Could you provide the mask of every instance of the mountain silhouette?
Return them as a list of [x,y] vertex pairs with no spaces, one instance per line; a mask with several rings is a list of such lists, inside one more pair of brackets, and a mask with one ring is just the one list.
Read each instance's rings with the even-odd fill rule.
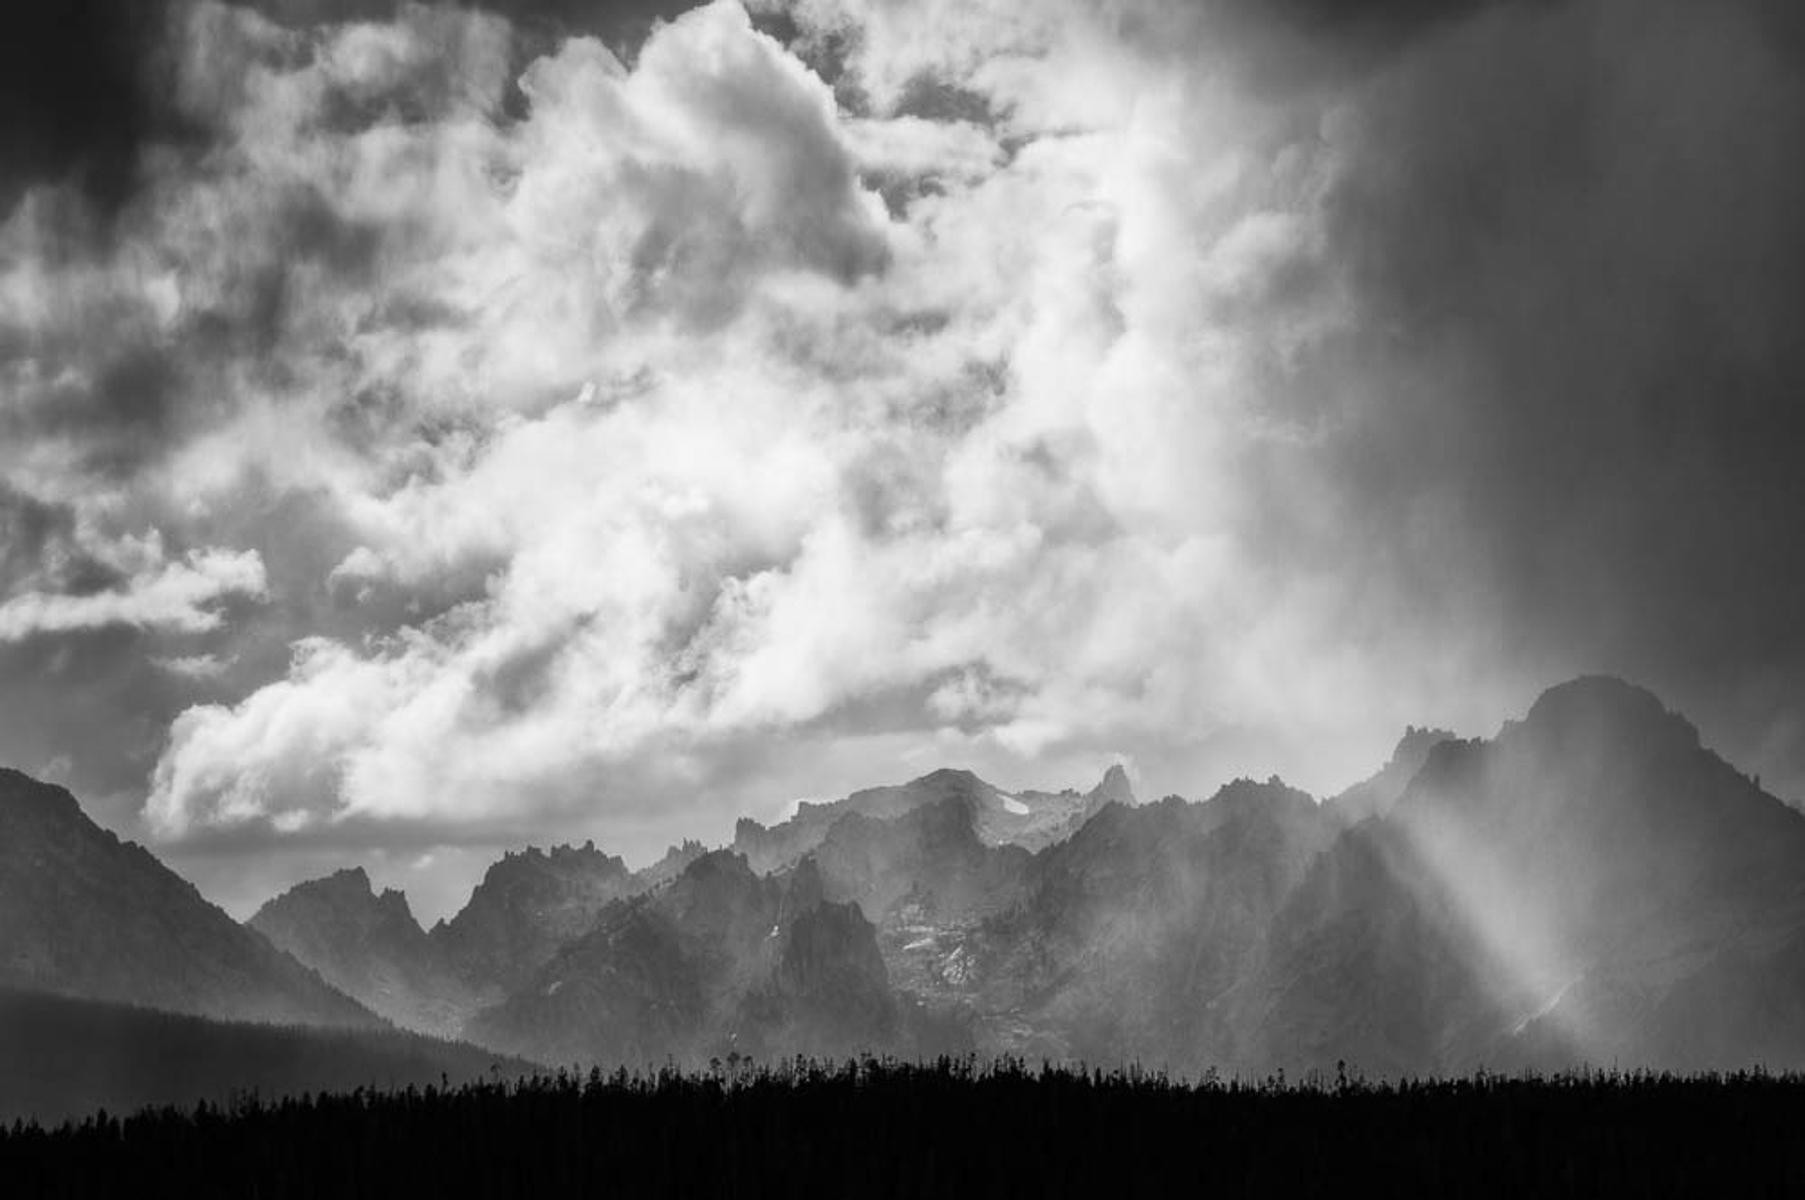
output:
[[256,932],[240,925],[139,845],[121,840],[92,822],[67,791],[5,768],[0,773],[0,985],[99,1000],[112,1000],[223,1019],[360,1027],[378,1027],[378,1018]]

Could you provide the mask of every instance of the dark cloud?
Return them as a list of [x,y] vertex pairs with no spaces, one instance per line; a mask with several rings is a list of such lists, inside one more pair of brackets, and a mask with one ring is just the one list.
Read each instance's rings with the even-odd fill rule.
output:
[[[204,134],[175,109],[169,37],[171,21],[184,10],[183,0],[34,0],[9,10],[0,40],[0,212],[8,212],[28,188],[43,183],[71,183],[106,213],[115,211],[134,195],[141,180],[144,151],[153,144],[204,144]],[[658,22],[695,6],[689,0],[496,0],[490,3],[450,5],[495,13],[515,22],[523,53],[536,54],[571,32],[592,35],[630,53]],[[408,0],[232,0],[298,29],[334,21],[391,19]]]
[[1121,34],[1155,56],[1210,54],[1254,91],[1282,95],[1337,88],[1383,67],[1416,43],[1494,10],[1546,9],[1578,0],[1193,0],[1175,4],[1157,1],[1123,7],[1118,18]]
[[42,181],[72,181],[105,206],[119,203],[134,187],[140,146],[162,127],[167,115],[158,100],[169,61],[159,51],[171,6],[169,0],[60,0],[11,6],[0,34],[0,211],[9,211],[25,188]]
[[[697,5],[693,0],[488,0],[477,3],[455,3],[446,6],[491,12],[504,17],[525,30],[556,35],[581,34],[600,37],[612,44],[636,46],[659,20],[667,20]],[[243,0],[275,20],[299,28],[353,20],[389,20],[414,0]]]
[[67,541],[73,530],[73,515],[66,507],[50,504],[23,493],[0,481],[0,596],[5,596],[39,569],[50,546],[59,541]]
[[[1593,663],[1668,687],[1678,700],[1727,712],[1743,688],[1805,687],[1805,560],[1797,541],[1805,503],[1805,342],[1796,335],[1805,316],[1805,61],[1760,4],[1605,3],[1490,9],[1422,41],[1359,92],[1345,136],[1349,165],[1329,199],[1332,237],[1362,331],[1317,362],[1321,388],[1341,405],[1324,470],[1370,534],[1359,550],[1390,564],[1417,562],[1425,580],[1452,569],[1503,609],[1508,654],[1567,665]],[[1757,748],[1761,732],[1743,729],[1736,749],[1805,762],[1805,746]]]
[[153,663],[157,636],[124,626],[0,644],[0,761],[34,773],[53,775],[101,809],[102,821],[115,829],[134,830],[144,777],[157,757],[169,720],[186,705],[210,698],[206,689],[176,677]]

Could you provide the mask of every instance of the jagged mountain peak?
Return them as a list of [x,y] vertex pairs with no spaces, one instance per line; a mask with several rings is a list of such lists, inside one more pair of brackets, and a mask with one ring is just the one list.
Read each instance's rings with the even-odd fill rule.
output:
[[1443,741],[1458,740],[1458,735],[1447,729],[1429,726],[1407,725],[1404,733],[1398,741],[1386,766],[1404,769],[1412,773],[1420,767],[1434,747]]
[[377,892],[366,869],[360,865],[340,869],[328,875],[299,883],[264,904],[249,922],[255,929],[259,920],[302,904],[317,904],[344,914],[367,913],[374,919],[391,920],[419,930],[405,893],[398,889],[387,888]]
[[[679,876],[692,863],[707,852],[707,847],[696,839],[685,839],[680,843],[669,846],[663,856],[656,862],[635,873],[633,877],[637,890],[652,890],[666,885]],[[736,844],[740,839],[740,831],[736,830]]]
[[545,864],[560,868],[614,870],[625,873],[627,869],[622,859],[597,848],[591,838],[580,845],[559,843],[546,848],[530,845],[516,851],[505,851],[501,859],[490,867],[489,873],[494,873],[499,868],[503,871]]
[[430,933],[456,969],[472,983],[506,988],[520,983],[549,958],[562,943],[586,931],[606,905],[645,887],[620,858],[597,849],[592,841],[580,846],[553,846],[549,852],[533,847],[505,856],[491,865],[463,908],[449,920],[438,923]]
[[342,881],[348,884],[355,884],[362,890],[367,892],[373,889],[367,870],[361,866],[353,866],[333,872],[327,879],[333,881]]
[[1215,815],[1214,825],[1246,817],[1284,819],[1315,813],[1319,806],[1312,796],[1287,784],[1274,774],[1263,782],[1244,777],[1233,780],[1219,789],[1206,803]]
[[1129,776],[1124,766],[1118,762],[1108,768],[1099,782],[1088,795],[1104,803],[1118,803],[1131,806],[1138,802]]
[[731,881],[736,882],[757,877],[745,855],[728,848],[706,851],[689,863],[678,878],[704,884],[718,881]]

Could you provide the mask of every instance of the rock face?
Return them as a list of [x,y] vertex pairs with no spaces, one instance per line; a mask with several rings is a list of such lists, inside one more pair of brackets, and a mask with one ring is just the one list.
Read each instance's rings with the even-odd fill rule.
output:
[[472,1021],[469,1033],[482,1043],[550,1062],[698,1063],[733,1052],[835,1054],[897,1046],[898,1009],[872,928],[855,907],[824,902],[814,871],[805,869],[784,878],[757,875],[741,855],[722,851],[702,856],[663,889],[612,905],[589,933],[565,946],[519,991]]
[[477,990],[451,968],[448,958],[417,923],[403,894],[393,889],[376,894],[364,869],[355,868],[297,886],[264,905],[247,923],[281,949],[314,968],[334,986],[400,1026],[445,1037],[453,1037],[479,1002]]
[[120,840],[88,819],[67,791],[0,768],[0,984],[82,998],[118,1001],[223,1019],[375,1028],[381,1021],[257,933],[238,924],[140,846]]
[[491,994],[506,994],[522,984],[566,942],[587,932],[608,903],[637,891],[637,883],[623,861],[586,843],[583,847],[558,846],[546,852],[533,848],[506,857],[492,865],[464,908],[449,921],[435,926],[430,935],[452,969],[472,986]]

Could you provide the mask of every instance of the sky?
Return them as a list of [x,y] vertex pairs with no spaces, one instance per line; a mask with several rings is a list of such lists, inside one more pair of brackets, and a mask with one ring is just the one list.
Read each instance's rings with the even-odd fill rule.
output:
[[430,919],[453,910],[502,848],[588,838],[641,864],[683,836],[725,842],[735,819],[959,765],[1006,787],[1087,787],[1119,760],[1145,795],[1204,796],[1241,774],[1332,792],[1377,768],[1407,723],[1489,736],[1553,682],[1602,670],[1652,687],[1773,792],[1805,802],[1805,154],[1805,19],[1794,4],[1745,1],[761,0],[683,3],[75,0],[23,6],[0,41],[0,760],[71,787],[100,822],[147,845],[239,916],[296,880],[359,863]]

